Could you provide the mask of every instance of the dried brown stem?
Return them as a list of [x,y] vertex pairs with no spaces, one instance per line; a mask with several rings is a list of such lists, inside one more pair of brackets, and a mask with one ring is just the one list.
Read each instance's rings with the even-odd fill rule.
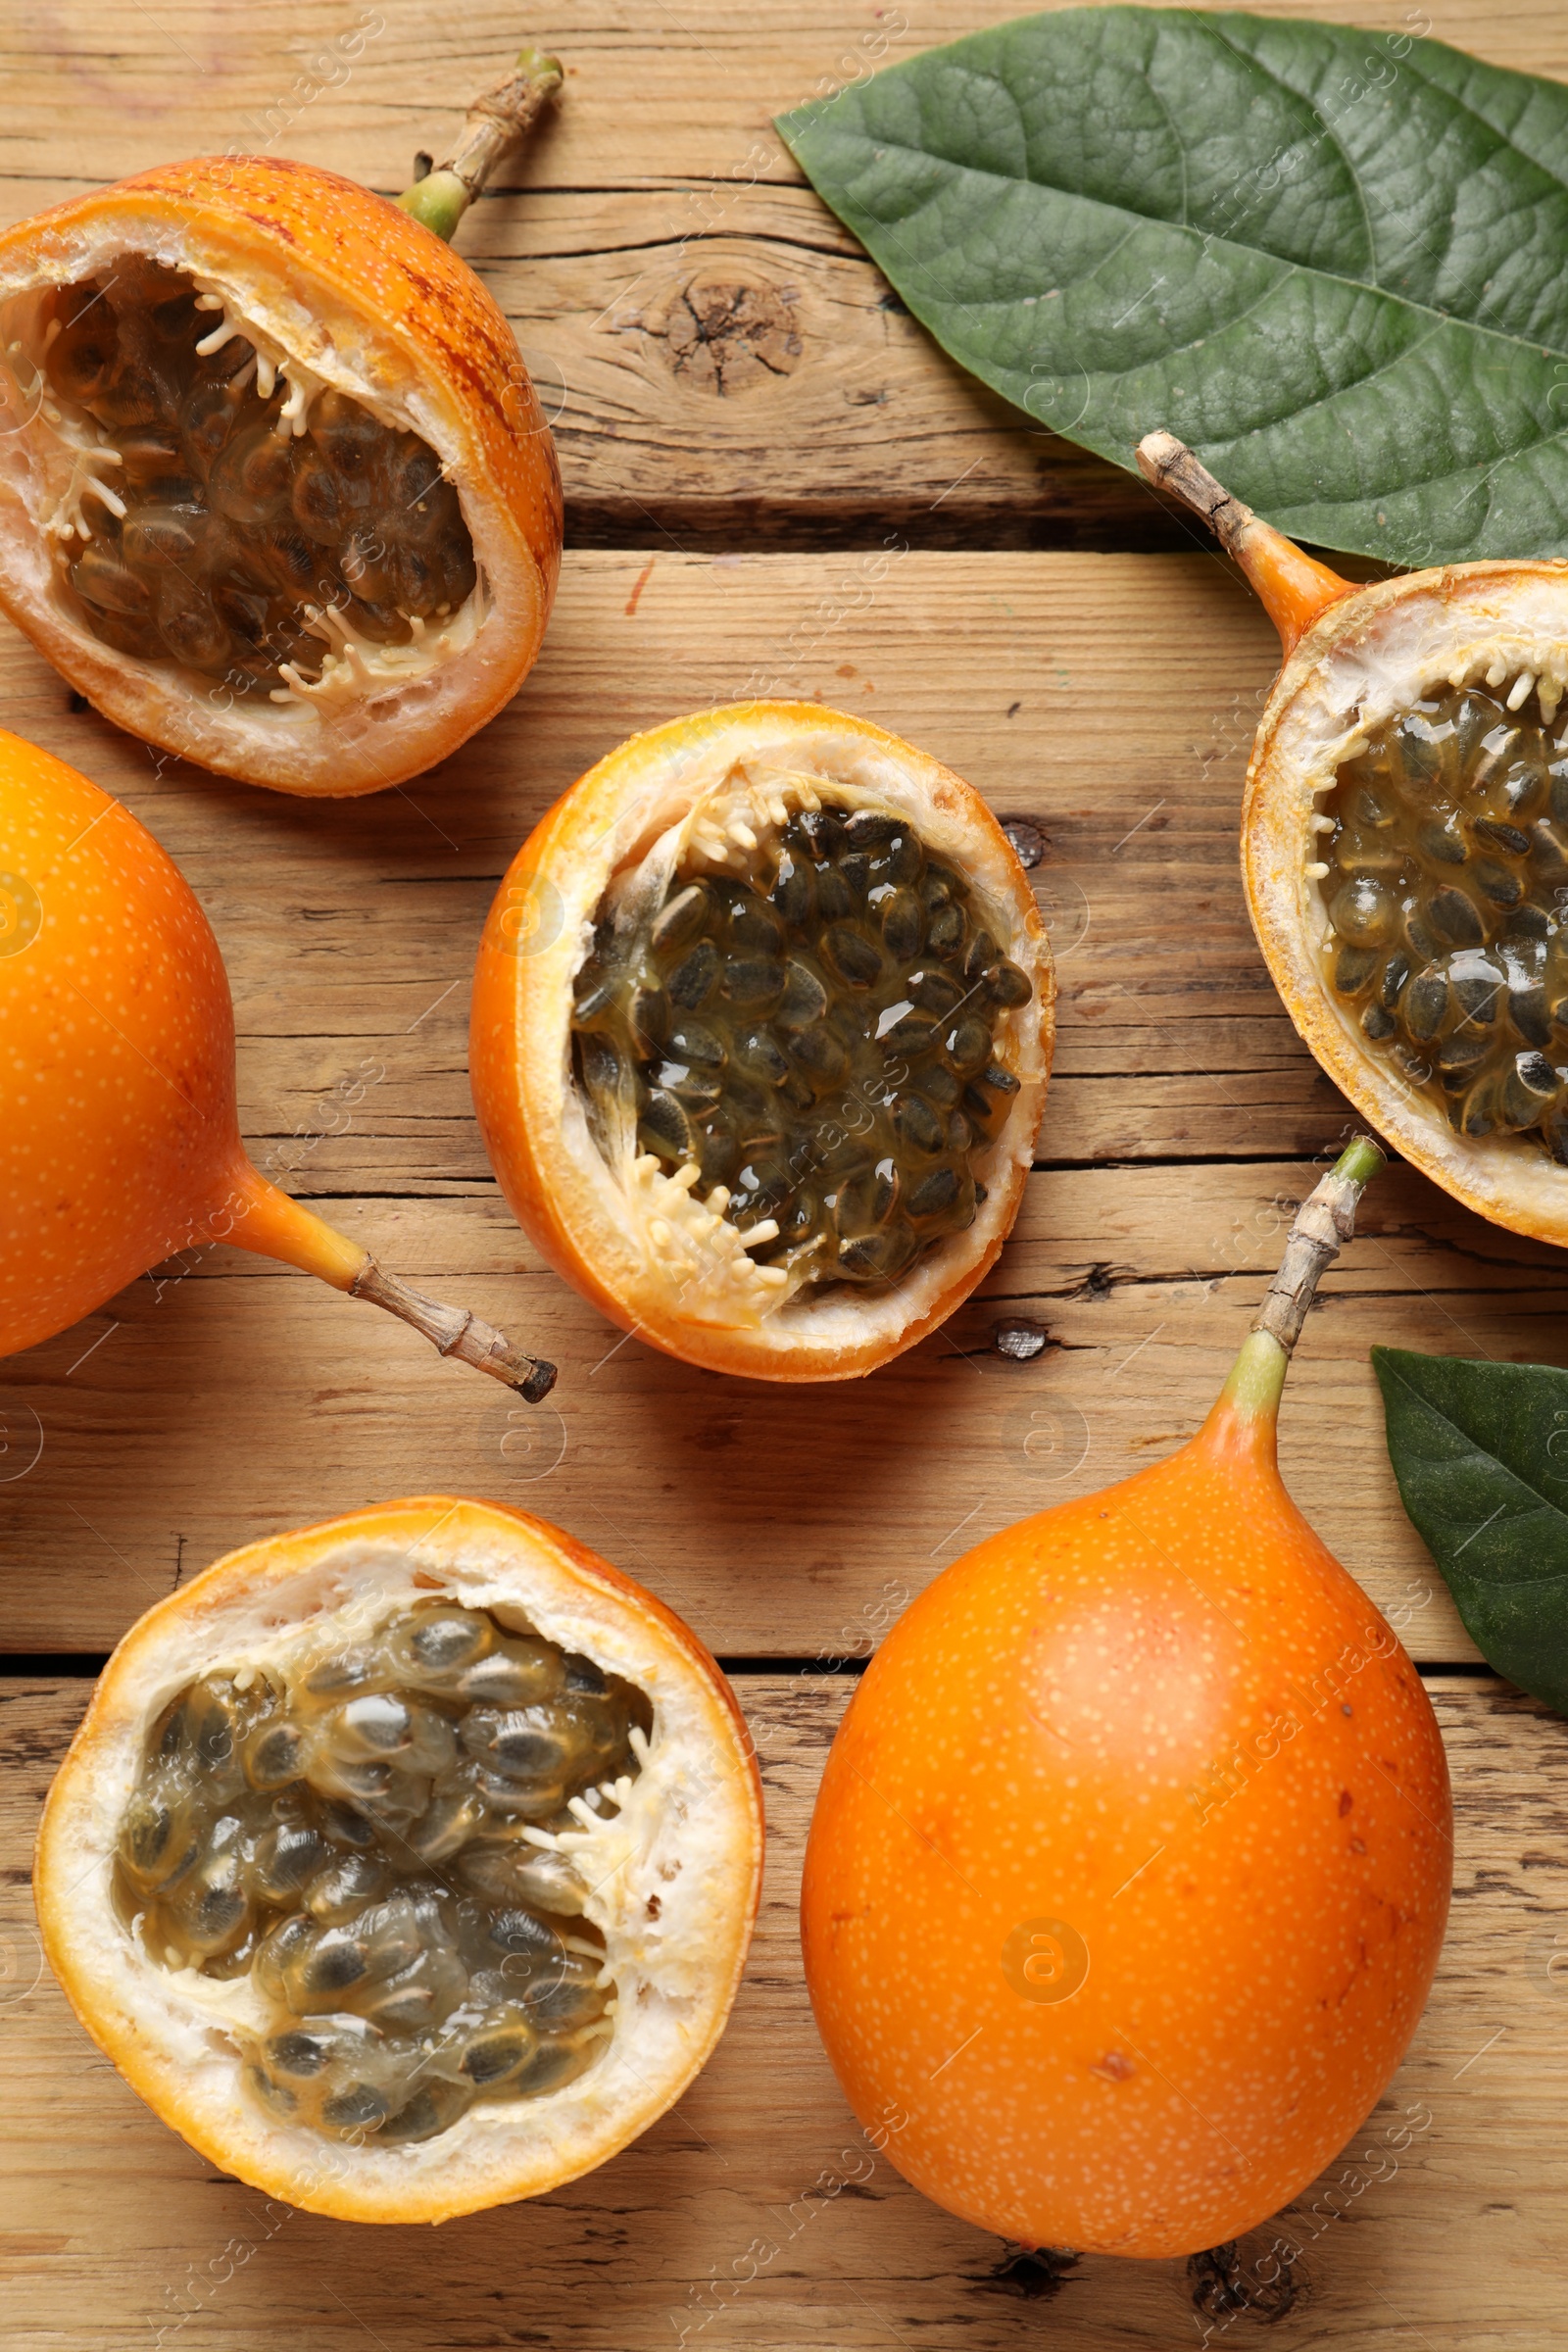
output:
[[519,144],[542,111],[563,87],[564,74],[559,60],[531,47],[522,51],[512,71],[470,106],[452,155],[432,170],[426,169],[397,200],[401,207],[449,242],[462,217],[503,159]]
[[347,1294],[380,1306],[414,1327],[445,1356],[453,1356],[485,1372],[520,1394],[527,1402],[538,1402],[551,1391],[557,1376],[555,1364],[518,1351],[501,1333],[473,1313],[426,1298],[368,1258]]
[[1240,559],[1243,538],[1257,519],[1251,510],[1232,495],[1200,463],[1190,448],[1166,430],[1157,430],[1146,436],[1135,452],[1140,472],[1151,485],[1172,495],[1201,518],[1228,552]]
[[1268,1334],[1290,1355],[1298,1338],[1322,1275],[1353,1234],[1355,1210],[1363,1190],[1385,1163],[1381,1149],[1367,1137],[1357,1137],[1298,1208],[1291,1227],[1282,1263],[1250,1327],[1253,1332]]

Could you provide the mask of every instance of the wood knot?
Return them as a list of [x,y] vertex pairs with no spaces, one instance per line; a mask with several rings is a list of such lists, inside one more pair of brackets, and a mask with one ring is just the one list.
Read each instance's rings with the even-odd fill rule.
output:
[[688,282],[674,298],[662,327],[672,374],[689,387],[720,398],[750,393],[795,371],[804,349],[797,323],[793,290],[739,278],[732,272],[702,273]]

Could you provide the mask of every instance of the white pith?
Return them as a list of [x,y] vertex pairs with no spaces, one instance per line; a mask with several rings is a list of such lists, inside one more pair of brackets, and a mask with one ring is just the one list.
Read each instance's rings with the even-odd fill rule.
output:
[[[465,1504],[433,1508],[416,1540],[320,1530],[298,1568],[273,1579],[245,1572],[266,1544],[221,1563],[186,1607],[155,1610],[117,1652],[52,1795],[39,1853],[38,1897],[53,1959],[84,2022],[168,2121],[245,2179],[307,2208],[369,2220],[442,2217],[549,2187],[602,2162],[675,2099],[717,2037],[744,1961],[761,1850],[755,1788],[738,1729],[707,1677],[662,1627],[498,1512]],[[415,1605],[443,1597],[498,1611],[638,1687],[653,1704],[652,1736],[633,1736],[641,1767],[594,1803],[575,1802],[576,1830],[533,1838],[567,1854],[587,1888],[582,1913],[604,1936],[604,1974],[616,1984],[603,2052],[577,2081],[529,2102],[480,2101],[436,2138],[407,2146],[335,2141],[267,2113],[242,2086],[248,2044],[271,2017],[247,1977],[224,1981],[153,1959],[115,1910],[114,1847],[152,1724],[167,1702],[201,1673],[253,1669],[331,1651]]]
[[1497,1223],[1568,1243],[1568,1172],[1551,1160],[1538,1139],[1509,1133],[1471,1138],[1454,1131],[1442,1104],[1361,1033],[1356,1009],[1339,997],[1330,982],[1327,956],[1335,944],[1321,886],[1328,873],[1317,854],[1318,803],[1377,730],[1432,693],[1483,683],[1516,710],[1537,690],[1549,724],[1568,690],[1568,564],[1479,564],[1384,583],[1329,608],[1289,661],[1269,701],[1250,768],[1243,851],[1253,916],[1270,969],[1295,1022],[1331,1076],[1367,1118],[1413,1162]]
[[[48,386],[42,364],[60,324],[39,325],[46,289],[9,304],[3,326],[6,360],[18,401],[34,409],[35,421],[70,460],[63,476],[58,462],[45,456],[48,486],[38,511],[38,527],[47,542],[62,549],[62,562],[93,536],[87,504],[95,499],[122,515],[126,510],[114,485],[114,468],[122,463],[108,433],[88,412],[75,409]],[[385,645],[361,636],[332,608],[306,603],[298,607],[306,626],[323,642],[319,673],[314,678],[293,663],[281,665],[283,684],[267,695],[280,721],[308,712],[341,712],[354,704],[423,678],[473,643],[489,609],[482,571],[461,609],[426,619],[407,613],[412,639],[407,645]],[[254,376],[260,397],[269,398],[278,381],[290,387],[277,423],[296,438],[307,432],[312,404],[335,381],[278,344],[252,316],[236,290],[186,269],[201,308],[216,315],[195,349],[214,353],[238,335],[249,341],[256,355],[233,381],[244,387]],[[152,666],[175,673],[192,693],[210,697],[215,681],[169,659]],[[353,396],[389,429],[409,429],[409,418],[355,389]],[[74,602],[62,585],[61,605],[76,618]],[[266,718],[259,699],[252,715]]]
[[[814,1239],[772,1264],[759,1265],[748,1252],[776,1239],[778,1227],[771,1218],[739,1229],[724,1216],[731,1195],[722,1184],[698,1197],[699,1171],[693,1163],[667,1172],[655,1154],[640,1152],[630,1118],[599,1151],[580,1097],[568,1073],[567,1125],[578,1128],[610,1184],[651,1280],[676,1286],[686,1317],[731,1328],[757,1329],[769,1319],[843,1307],[814,1288],[824,1267]],[[735,879],[769,876],[780,831],[793,814],[824,806],[871,809],[908,822],[909,814],[874,790],[812,772],[738,760],[630,863],[613,869],[601,902],[627,923],[652,920],[675,879],[726,874]],[[1012,1150],[1009,1117],[988,1149],[970,1159],[977,1180],[989,1187]],[[1008,944],[1014,928],[1013,916],[976,882],[972,896],[994,936]],[[1017,1058],[1018,1017],[1004,1007],[994,1029],[995,1057],[1009,1069]],[[969,1234],[949,1236],[908,1271],[895,1290],[950,1259]],[[594,921],[582,921],[573,977],[593,946]]]

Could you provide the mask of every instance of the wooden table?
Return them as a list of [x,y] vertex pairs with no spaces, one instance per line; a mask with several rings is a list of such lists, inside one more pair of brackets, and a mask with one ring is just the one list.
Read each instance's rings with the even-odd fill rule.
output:
[[[1284,1018],[1251,940],[1237,877],[1234,829],[1248,740],[1274,664],[1271,633],[1225,564],[1127,477],[1034,429],[947,364],[793,169],[769,117],[816,89],[1006,15],[998,1],[604,0],[519,20],[514,2],[49,0],[1,24],[0,204],[7,220],[162,158],[248,143],[338,167],[391,193],[525,33],[564,55],[567,100],[526,163],[469,218],[463,245],[514,320],[553,415],[567,485],[569,552],[546,653],[514,706],[459,757],[403,792],[340,806],[298,804],[184,770],[104,724],[7,632],[0,714],[122,796],[183,865],[220,934],[237,999],[243,1124],[257,1157],[411,1278],[472,1304],[562,1362],[558,1396],[532,1414],[306,1279],[220,1248],[138,1283],[86,1323],[2,1367],[0,1928],[6,2342],[24,2352],[353,2347],[760,2347],[1250,2344],[1483,2350],[1566,2344],[1568,1728],[1486,1675],[1397,1504],[1367,1362],[1369,1342],[1564,1363],[1568,1259],[1480,1223],[1403,1169],[1383,1178],[1305,1335],[1285,1414],[1283,1462],[1298,1499],[1423,1662],[1449,1744],[1460,1823],[1454,1917],[1430,2010],[1393,2089],[1323,2180],[1235,2253],[1192,2266],[1025,2257],[930,2207],[860,2139],[817,2044],[801,1982],[793,1902],[813,1784],[860,1656],[902,1602],[981,1535],[1156,1457],[1196,1428],[1278,1253],[1281,1219],[1347,1115]],[[555,1517],[666,1596],[725,1658],[757,1732],[771,1817],[768,1890],[749,1978],[722,2049],[681,2105],[617,2161],[555,2195],[427,2231],[355,2230],[270,2205],[193,2157],[97,2058],[40,1963],[25,1881],[35,1812],[102,1656],[145,1605],[231,1545],[363,1502],[429,1489],[490,1494]],[[739,691],[757,672],[908,734],[1045,833],[1037,883],[1063,984],[1058,1059],[1026,1209],[993,1278],[946,1331],[866,1384],[792,1394],[678,1368],[608,1329],[520,1241],[483,1160],[465,1075],[472,945],[500,873],[544,807],[623,732]],[[1430,4],[1434,30],[1494,60],[1568,76],[1568,6]],[[1037,1320],[1050,1343],[1026,1363],[994,1347],[1004,1317]],[[1338,14],[1397,30],[1399,0],[1354,0]],[[365,33],[346,75],[332,44]]]

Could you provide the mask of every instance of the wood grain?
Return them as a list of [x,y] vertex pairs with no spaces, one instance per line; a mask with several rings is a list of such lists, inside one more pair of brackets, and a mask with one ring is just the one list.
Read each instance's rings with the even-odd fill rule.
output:
[[[821,1761],[846,1696],[844,1678],[760,1676],[740,1683],[762,1760],[771,1839],[763,1907],[746,1984],[721,2049],[680,2106],[604,2170],[547,2198],[424,2230],[355,2229],[278,2207],[213,2172],[144,2109],[78,2029],[39,1958],[25,1883],[36,1807],[86,1695],[82,1685],[0,1684],[0,1990],[8,2082],[0,2269],[14,2352],[120,2352],[144,2344],[215,2352],[265,2342],[272,2352],[377,2343],[386,2352],[470,2352],[474,2346],[549,2345],[564,2352],[659,2352],[669,2346],[866,2352],[900,2341],[998,2352],[1047,2339],[1087,2352],[1208,2343],[1295,2352],[1332,2340],[1340,2352],[1474,2352],[1568,2344],[1560,2291],[1560,2221],[1568,2165],[1558,2119],[1568,2081],[1568,1726],[1484,1677],[1433,1689],[1454,1773],[1458,1827],[1454,1912],[1433,1997],[1408,2057],[1378,2109],[1317,2183],[1241,2246],[1227,2308],[1182,2264],[1079,2260],[1049,2294],[1047,2270],[926,2203],[859,2134],[817,2044],[801,1978],[795,1917],[803,1839]],[[1294,2306],[1279,2316],[1281,2276],[1295,2286]]]
[[[462,244],[511,316],[557,425],[575,542],[685,547],[875,538],[894,525],[925,544],[1131,547],[1189,544],[1192,530],[1135,479],[1041,430],[964,376],[892,299],[885,281],[807,186],[771,126],[773,115],[886,64],[998,22],[1011,12],[994,0],[902,7],[873,0],[793,0],[761,10],[730,0],[612,0],[590,11],[549,3],[520,17],[513,0],[437,13],[418,0],[171,0],[115,10],[98,0],[49,0],[0,24],[7,105],[0,128],[0,222],[18,220],[84,186],[185,154],[257,147],[336,169],[392,194],[408,181],[416,148],[440,152],[466,104],[528,36],[562,51],[569,78],[560,117],[465,227]],[[1343,0],[1335,16],[1380,34],[1429,27],[1496,64],[1568,76],[1568,15],[1516,0],[1482,11],[1456,0],[1408,11],[1392,0]],[[1266,0],[1259,13],[1283,17],[1321,14],[1320,0]],[[772,322],[767,362],[753,357],[759,313]]]
[[[909,555],[856,590],[856,558],[678,559],[589,552],[572,558],[544,659],[516,705],[462,754],[407,792],[338,806],[297,804],[169,766],[68,701],[58,679],[12,637],[0,651],[11,722],[120,792],[183,864],[228,956],[238,1010],[243,1121],[257,1156],[402,1273],[474,1308],[563,1363],[558,1396],[533,1413],[315,1283],[222,1248],[164,1269],[78,1327],[0,1368],[0,1640],[19,1651],[103,1650],[172,1583],[251,1537],[411,1490],[492,1493],[555,1517],[667,1596],[724,1654],[808,1656],[867,1646],[870,1619],[996,1527],[1126,1474],[1188,1435],[1208,1404],[1278,1253],[1281,1211],[1345,1126],[1345,1109],[1294,1037],[1251,942],[1235,866],[1234,832],[1249,712],[1273,667],[1267,630],[1217,558]],[[467,971],[483,913],[512,852],[552,798],[615,738],[689,704],[739,691],[761,657],[791,690],[867,711],[948,759],[1006,810],[1035,814],[1052,845],[1035,877],[1061,954],[1061,1043],[1036,1175],[1015,1236],[979,1299],[908,1359],[847,1391],[782,1392],[673,1366],[610,1328],[534,1260],[495,1192],[470,1116],[464,1051]],[[1485,1225],[1407,1171],[1384,1178],[1302,1343],[1285,1419],[1283,1461],[1300,1504],[1428,1661],[1474,1656],[1394,1493],[1366,1353],[1371,1341],[1526,1360],[1566,1361],[1562,1256]],[[1054,1343],[1030,1364],[1005,1362],[990,1344],[1003,1315],[1035,1315]],[[1168,638],[1134,658],[1152,609],[1169,616]]]

